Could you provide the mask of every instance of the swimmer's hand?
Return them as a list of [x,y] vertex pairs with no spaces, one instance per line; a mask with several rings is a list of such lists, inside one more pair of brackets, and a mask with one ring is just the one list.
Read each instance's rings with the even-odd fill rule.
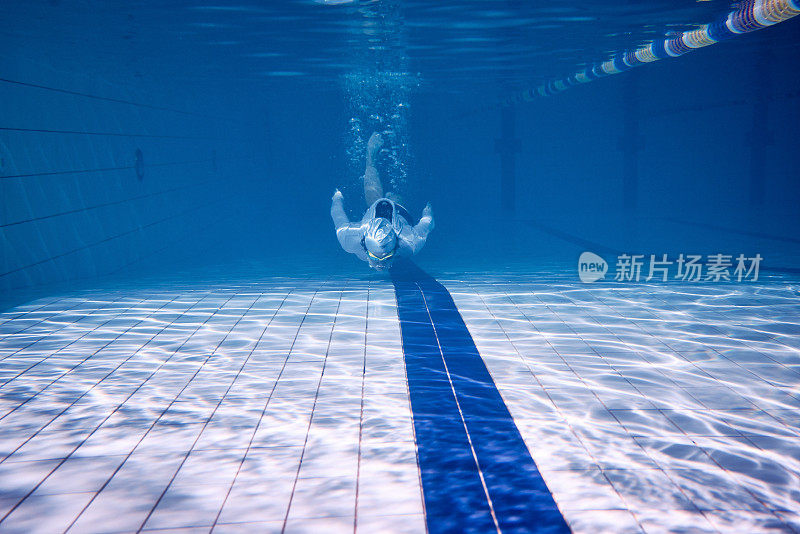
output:
[[428,218],[430,222],[429,223],[429,230],[432,230],[434,228],[435,224],[433,217],[431,205],[429,201],[424,209],[423,208],[422,218]]
[[343,198],[343,195],[339,189],[337,188],[334,193],[332,199],[333,201],[340,200]]

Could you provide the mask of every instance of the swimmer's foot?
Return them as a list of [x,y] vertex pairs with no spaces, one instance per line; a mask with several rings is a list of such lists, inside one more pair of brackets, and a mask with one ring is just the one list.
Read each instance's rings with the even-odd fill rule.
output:
[[368,162],[374,162],[377,158],[378,153],[384,143],[382,137],[379,132],[374,132],[369,139],[367,145],[367,158]]

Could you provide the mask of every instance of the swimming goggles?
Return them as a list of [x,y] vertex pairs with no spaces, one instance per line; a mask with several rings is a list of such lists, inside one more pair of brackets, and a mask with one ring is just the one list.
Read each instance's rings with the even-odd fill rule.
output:
[[382,262],[388,260],[394,256],[399,246],[399,238],[396,238],[395,245],[394,249],[383,256],[378,256],[374,254],[368,250],[365,244],[365,237],[362,237],[361,241],[361,245],[370,258],[376,261]]
[[377,256],[372,253],[368,250],[367,251],[368,256],[373,259],[377,261],[385,261],[391,258],[395,253],[395,249],[386,255],[382,257]]

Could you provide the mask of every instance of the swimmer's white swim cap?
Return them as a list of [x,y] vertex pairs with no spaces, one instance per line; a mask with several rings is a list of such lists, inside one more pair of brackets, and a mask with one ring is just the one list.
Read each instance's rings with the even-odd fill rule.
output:
[[389,220],[382,218],[375,218],[369,222],[364,238],[363,243],[369,257],[371,265],[377,268],[377,265],[388,266],[395,254],[398,245],[397,236]]

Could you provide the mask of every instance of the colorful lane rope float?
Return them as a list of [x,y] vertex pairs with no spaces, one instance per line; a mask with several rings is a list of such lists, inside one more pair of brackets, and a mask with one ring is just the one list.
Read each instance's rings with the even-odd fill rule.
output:
[[562,79],[550,81],[537,87],[528,89],[504,101],[501,105],[532,101],[540,97],[557,94],[573,86],[589,82],[607,76],[623,72],[647,63],[680,56],[693,50],[727,40],[741,34],[748,33],[785,21],[800,14],[800,0],[744,0],[737,9],[729,13],[712,23],[662,39],[654,41],[637,49],[623,52],[605,61],[596,64]]

